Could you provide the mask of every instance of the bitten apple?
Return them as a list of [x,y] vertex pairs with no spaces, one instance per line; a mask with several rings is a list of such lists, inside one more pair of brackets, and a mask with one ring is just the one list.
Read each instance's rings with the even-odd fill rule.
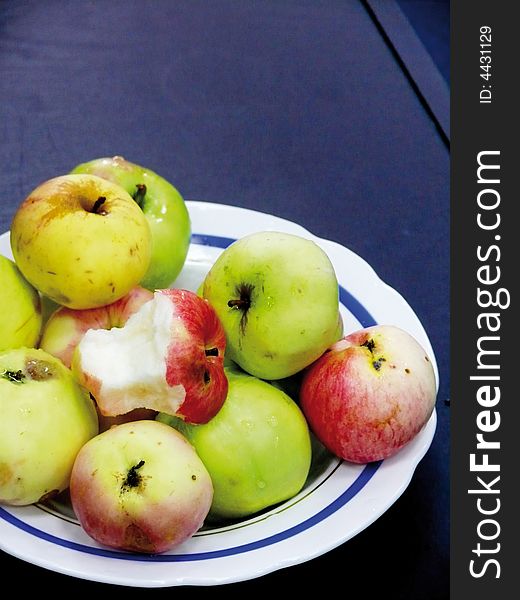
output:
[[357,463],[366,463],[388,458],[396,453],[419,433],[428,421],[433,411],[436,397],[436,379],[432,363],[426,352],[414,337],[400,328],[388,325],[378,325],[351,333],[335,344],[306,370],[300,389],[300,404],[310,426],[317,437],[329,450],[342,459]]
[[154,421],[138,421],[120,425],[98,435],[82,447],[75,460],[70,481],[70,496],[74,512],[86,533],[101,544],[123,550],[150,553],[165,552],[192,536],[202,525],[211,505],[213,490],[211,479],[204,465],[191,445],[181,434],[164,424]]
[[138,286],[122,298],[113,303],[98,308],[78,310],[62,307],[54,311],[46,323],[43,329],[40,347],[61,360],[67,367],[71,367],[74,350],[85,334],[90,329],[110,329],[114,327],[122,327],[131,315],[135,313],[143,304],[153,298],[153,292]]
[[134,408],[147,408],[179,416],[192,423],[204,423],[216,414],[224,402],[227,392],[227,380],[224,370],[225,335],[221,324],[210,304],[190,291],[177,289],[155,291],[154,297],[131,316],[122,328],[88,330],[78,345],[73,358],[72,368],[78,379],[95,397],[99,411],[106,416],[114,416],[127,413]]
[[151,254],[151,234],[149,225],[142,212],[130,195],[117,185],[93,175],[70,174],[53,178],[39,185],[19,206],[12,221],[10,236],[11,246],[15,262],[26,279],[44,295],[61,305],[76,309],[93,308],[111,303],[124,296],[140,282],[149,266]]

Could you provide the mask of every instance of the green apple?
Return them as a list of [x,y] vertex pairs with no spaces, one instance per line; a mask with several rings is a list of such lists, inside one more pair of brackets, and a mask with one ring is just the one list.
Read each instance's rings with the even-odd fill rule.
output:
[[249,373],[263,379],[274,380],[293,375],[313,362],[336,340],[338,335],[339,289],[333,265],[325,252],[315,242],[296,235],[278,232],[264,231],[246,236],[236,241],[221,253],[204,280],[203,294],[217,312],[226,332],[228,357]]
[[146,168],[130,162],[119,156],[108,158],[100,158],[76,166],[71,173],[87,173],[96,175],[120,185],[130,194],[141,208],[150,226],[152,237],[152,255],[149,268],[144,278],[140,283],[144,287],[152,290],[170,287],[179,274],[185,262],[191,238],[191,225],[188,210],[180,193],[171,183],[156,173]]
[[96,176],[75,174],[57,177],[42,183],[22,202],[15,214],[11,228],[11,246],[16,264],[27,280],[43,294],[59,304],[75,309],[93,308],[112,303],[124,296],[139,283],[148,269],[151,253],[151,235],[149,225],[142,212],[130,196],[119,186]]
[[209,472],[213,482],[214,494],[210,515],[212,519],[244,517],[291,498],[301,490],[308,476],[311,460],[311,444],[309,431],[305,418],[296,403],[281,390],[236,368],[225,368],[228,381],[228,395],[221,409],[207,424],[191,425],[180,419],[159,413],[157,420],[167,423],[179,430],[193,445]]
[[42,317],[40,297],[37,291],[23,276],[13,261],[0,255],[0,351],[24,346],[31,347],[35,346],[39,339],[42,322]]
[[40,349],[19,348],[0,353],[0,503],[23,505],[34,503],[47,496],[64,490],[68,487],[75,458],[81,447],[98,433],[98,421],[95,406],[89,395],[74,379],[71,372],[59,360]]

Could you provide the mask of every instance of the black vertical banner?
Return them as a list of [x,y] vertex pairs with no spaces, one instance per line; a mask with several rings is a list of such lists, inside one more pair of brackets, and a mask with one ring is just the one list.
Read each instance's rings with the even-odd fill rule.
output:
[[520,576],[519,544],[520,502],[520,394],[518,388],[520,377],[520,318],[517,299],[512,289],[520,271],[520,229],[514,208],[520,203],[520,102],[518,91],[520,48],[518,44],[520,21],[515,18],[517,3],[506,0],[471,1],[451,0],[451,195],[452,199],[451,274],[452,307],[451,322],[452,389],[451,400],[452,427],[451,516],[451,594],[453,599],[496,600],[518,596],[517,583]]

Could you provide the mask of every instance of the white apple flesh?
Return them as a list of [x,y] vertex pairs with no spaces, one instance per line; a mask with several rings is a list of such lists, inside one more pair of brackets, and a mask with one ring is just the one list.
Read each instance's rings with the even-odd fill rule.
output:
[[70,487],[70,496],[74,512],[86,533],[101,544],[123,550],[147,553],[160,553],[169,550],[192,536],[202,525],[211,505],[213,493],[212,481],[204,465],[191,445],[180,433],[165,424],[154,421],[137,421],[116,426],[92,439],[78,453],[72,472]]
[[227,392],[227,379],[224,372],[225,335],[219,320],[208,302],[188,290],[170,289],[155,292],[154,297],[131,316],[122,328],[88,330],[80,341],[73,357],[72,368],[78,379],[92,394],[102,415],[115,416],[127,413],[136,408],[145,408],[178,416],[192,423],[204,423],[216,414],[224,402]]
[[342,459],[356,463],[365,463],[385,459],[395,454],[421,431],[432,414],[436,398],[436,379],[432,363],[426,352],[413,336],[396,326],[378,325],[354,332],[335,344],[306,370],[300,389],[300,403],[309,424],[316,436],[329,450]]
[[54,311],[44,326],[39,347],[60,359],[70,369],[75,348],[89,329],[110,329],[114,327],[122,327],[131,315],[135,313],[143,304],[153,298],[153,293],[144,288],[137,286],[122,298],[111,304],[96,308],[79,310],[61,307]]

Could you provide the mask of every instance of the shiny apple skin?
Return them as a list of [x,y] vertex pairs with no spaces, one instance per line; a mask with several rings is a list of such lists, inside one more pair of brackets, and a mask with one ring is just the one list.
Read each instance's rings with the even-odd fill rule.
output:
[[146,420],[118,425],[95,437],[80,450],[73,467],[70,486],[70,494],[73,510],[86,533],[101,544],[122,550],[152,554],[166,552],[191,537],[202,525],[211,505],[213,488],[210,476],[191,444],[179,433],[172,428],[159,422]]
[[335,344],[306,370],[300,389],[300,405],[314,434],[335,455],[345,460],[356,463],[367,463],[391,457],[418,435],[426,424],[434,409],[436,397],[436,378],[432,363],[428,355],[415,338],[400,328],[386,325],[376,325],[350,334]]
[[18,207],[11,224],[10,241],[15,262],[24,276],[39,292],[61,305],[76,309],[94,308],[114,302],[125,295],[141,281],[150,264],[152,245],[150,227],[142,212],[129,194],[119,186],[93,175],[68,174],[50,179],[37,186]]

